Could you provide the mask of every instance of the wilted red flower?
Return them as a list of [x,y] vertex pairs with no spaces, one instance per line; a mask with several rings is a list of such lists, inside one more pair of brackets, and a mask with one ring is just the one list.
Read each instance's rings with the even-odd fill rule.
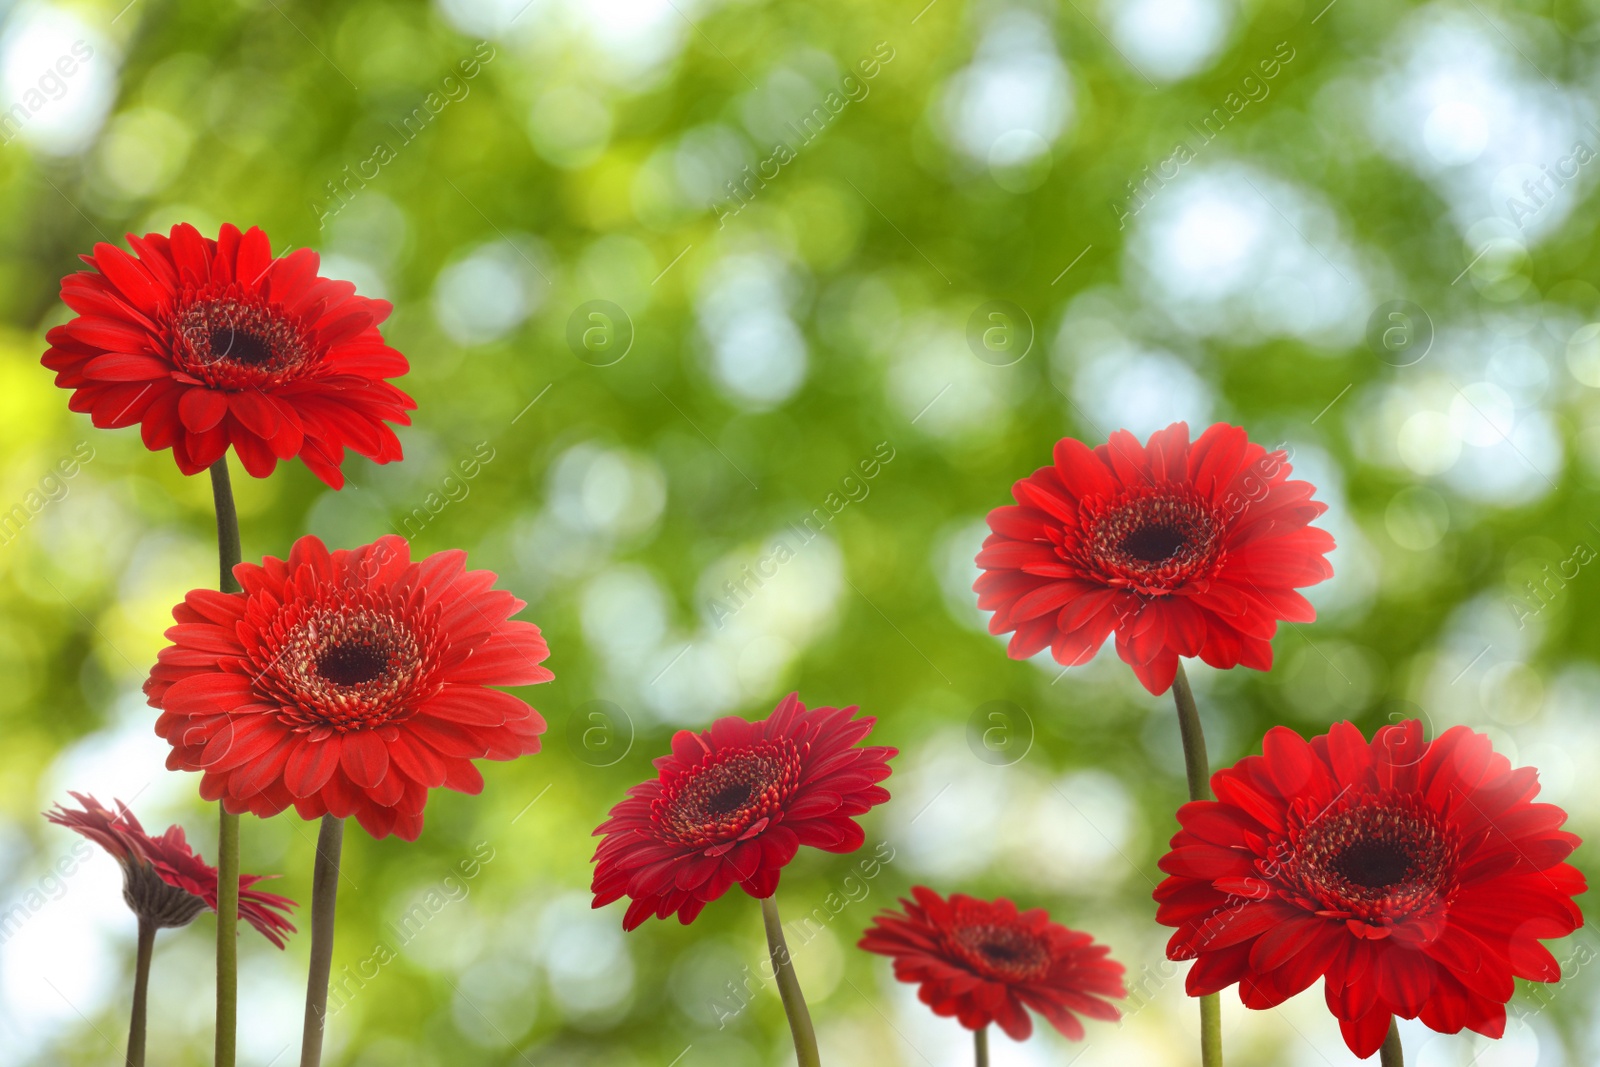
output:
[[127,235],[134,256],[103,242],[84,261],[96,269],[65,276],[60,296],[78,317],[49,331],[43,365],[57,372],[56,385],[73,390],[71,410],[89,413],[96,427],[115,428],[141,423],[144,445],[155,451],[170,449],[184,474],[201,472],[224,455],[231,443],[249,474],[265,478],[280,460],[299,456],[316,476],[336,489],[344,483],[340,467],[347,447],[380,463],[401,459],[401,445],[388,423],[407,425],[414,400],[384,380],[408,373],[408,361],[385,343],[377,327],[393,310],[388,302],[356,296],[354,284],[318,276],[319,256],[308,248],[274,259],[267,236],[257,227],[244,233],[227,223],[213,241],[185,222],[169,234]]
[[[124,876],[124,900],[137,917],[159,929],[187,926],[202,910],[217,910],[219,885],[218,872],[191,850],[181,827],[174,825],[158,838],[146,833],[133,813],[118,800],[116,812],[107,809],[91,796],[69,793],[84,808],[81,812],[58,805],[44,816],[50,821],[69,828],[96,842],[120,863]],[[270,875],[240,875],[239,915],[281,950],[285,944],[285,934],[296,932],[286,915],[297,905],[289,898],[250,888]]]
[[1167,947],[1170,959],[1195,959],[1186,981],[1191,996],[1209,995],[1237,982],[1245,1006],[1270,1009],[1324,977],[1327,1003],[1353,1053],[1367,1058],[1382,1045],[1394,1015],[1420,1019],[1433,1030],[1501,1036],[1514,977],[1553,983],[1561,967],[1539,940],[1567,936],[1583,923],[1572,897],[1586,889],[1582,873],[1563,862],[1580,840],[1562,829],[1564,810],[1532,801],[1540,789],[1534,768],[1514,769],[1483,734],[1458,726],[1429,743],[1419,721],[1381,727],[1369,744],[1350,722],[1308,742],[1283,726],[1265,736],[1263,756],[1251,756],[1211,778],[1217,801],[1194,801],[1179,809],[1181,828],[1159,866],[1170,875],[1157,890],[1158,922],[1178,928]]
[[1198,656],[1213,667],[1270,668],[1277,621],[1311,622],[1315,609],[1296,591],[1333,575],[1324,555],[1336,546],[1328,532],[1307,525],[1325,510],[1308,482],[1291,480],[1286,456],[1251,443],[1241,428],[1216,423],[1191,445],[1187,424],[1180,422],[1152,435],[1145,446],[1125,430],[1094,449],[1070,438],[1055,445],[1054,463],[1013,484],[1017,505],[995,508],[987,518],[992,531],[976,560],[983,572],[974,585],[980,609],[993,611],[990,633],[1015,632],[1007,650],[1012,658],[1028,658],[1047,646],[1063,665],[1083,664],[1115,633],[1117,651],[1151,693],[1164,693],[1172,683],[1180,656]]
[[594,854],[593,907],[601,907],[625,896],[633,898],[622,923],[630,931],[652,915],[663,919],[676,912],[685,926],[736,882],[754,898],[768,898],[776,891],[782,869],[804,844],[835,853],[853,852],[864,843],[864,833],[855,818],[890,797],[877,783],[888,777],[896,748],[877,746],[854,747],[871,731],[875,718],[851,719],[857,707],[808,709],[791,692],[768,718],[754,723],[737,717],[719,718],[706,732],[680,731],[673,736],[671,754],[654,760],[659,777],[631,788],[594,835],[605,837]]
[[1123,965],[1109,958],[1109,949],[1083,934],[1051,921],[1042,908],[1020,912],[1008,898],[986,901],[955,893],[947,900],[925,886],[912,887],[915,902],[901,898],[902,912],[887,909],[865,932],[858,947],[893,958],[895,978],[906,983],[920,983],[919,998],[941,1016],[954,1016],[967,1029],[977,1030],[996,1022],[1012,1039],[1022,1041],[1032,1034],[1032,1022],[1025,1008],[1033,1008],[1069,1039],[1082,1040],[1086,1033],[1077,1015],[1114,1022],[1121,1016],[1107,998],[1124,998]]
[[443,786],[475,795],[484,783],[472,759],[506,760],[537,751],[545,720],[521,699],[488,686],[519,686],[550,680],[547,646],[535,624],[509,619],[527,605],[508,592],[492,589],[495,573],[464,570],[465,552],[452,549],[413,563],[406,540],[390,534],[371,545],[332,553],[313,535],[299,539],[287,559],[235,566],[242,593],[193,590],[173,612],[176,622],[144,688],[151,705],[162,709],[155,731],[173,745],[167,767],[203,772],[200,794],[233,810],[270,817],[292,804],[305,819],[354,816],[375,838],[393,833],[411,841],[421,833],[428,790]]

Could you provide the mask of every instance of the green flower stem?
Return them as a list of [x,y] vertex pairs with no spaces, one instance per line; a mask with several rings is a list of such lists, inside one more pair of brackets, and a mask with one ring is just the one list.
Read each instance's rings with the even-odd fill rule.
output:
[[[215,1051],[215,1067],[234,1067],[236,1058],[237,1000],[237,935],[239,879],[239,816],[228,812],[219,801],[217,941]],[[220,589],[227,593],[241,591],[232,571],[241,558],[240,534],[226,459],[223,455],[210,468],[216,516],[220,571]]]
[[1209,800],[1214,798],[1209,785],[1210,773],[1206,745],[1196,704],[1186,673],[1180,660],[1172,687],[1182,739],[1190,800]]
[[1223,1061],[1221,1031],[1220,994],[1209,994],[1199,998],[1201,1021],[1201,1060],[1203,1067],[1222,1067]]
[[326,1018],[326,1007],[334,941],[334,927],[344,824],[344,820],[330,814],[323,817],[317,845],[317,855],[314,868],[311,913],[311,954],[308,975],[301,1058],[301,1067],[320,1067]]
[[989,1067],[989,1055],[987,1035],[989,1027],[983,1026],[974,1031],[975,1061],[975,1067]]
[[139,919],[135,977],[126,1061],[126,1067],[144,1067],[145,1061],[147,1007],[149,977],[154,941],[157,930],[154,924],[145,919]]
[[798,982],[783,932],[774,897],[770,896],[761,900],[763,918],[774,974],[793,1037],[797,1056],[797,1067],[820,1067],[820,1057],[811,1018]]
[[1398,1030],[1397,1020],[1391,1018],[1391,1026],[1380,1051],[1380,1059],[1381,1067],[1404,1067],[1404,1060],[1400,1036]]
[[[1197,706],[1180,658],[1172,686],[1184,752],[1189,795],[1192,801],[1213,799],[1209,784],[1210,771],[1206,747]],[[1199,997],[1201,1024],[1201,1067],[1223,1067],[1219,993]]]
[[241,588],[233,573],[233,569],[242,559],[240,533],[226,456],[216,461],[210,468],[216,516],[220,571],[219,589],[226,593],[240,592]]

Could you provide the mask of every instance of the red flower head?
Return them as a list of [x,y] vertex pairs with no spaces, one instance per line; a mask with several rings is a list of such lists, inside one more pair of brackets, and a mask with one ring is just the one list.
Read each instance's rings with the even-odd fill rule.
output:
[[173,745],[167,768],[202,771],[201,795],[234,811],[272,816],[292,804],[303,818],[354,816],[376,838],[392,833],[411,841],[420,834],[428,789],[444,786],[475,795],[484,783],[472,759],[508,760],[538,750],[544,719],[520,699],[488,686],[516,686],[548,681],[553,675],[539,664],[549,653],[537,625],[509,619],[527,605],[507,592],[493,589],[493,572],[464,570],[465,553],[454,549],[411,563],[407,541],[392,534],[359,549],[331,552],[310,535],[297,541],[288,558],[235,567],[242,593],[193,590],[173,612],[176,623],[144,689],[151,705],[162,709],[155,731]]
[[864,833],[855,818],[890,797],[877,783],[888,777],[896,748],[877,746],[854,747],[870,733],[875,718],[851,719],[857,707],[807,709],[791,692],[769,718],[753,723],[737,717],[719,718],[707,732],[679,731],[673,737],[671,754],[654,760],[658,778],[633,787],[594,834],[605,837],[594,854],[593,905],[596,909],[626,896],[633,898],[622,923],[630,931],[652,915],[663,919],[676,912],[685,926],[736,882],[754,898],[770,897],[778,886],[781,870],[804,844],[839,854],[854,851],[864,843]]
[[1587,888],[1580,872],[1564,862],[1580,839],[1560,829],[1566,812],[1532,800],[1539,790],[1535,769],[1513,769],[1484,736],[1460,726],[1427,743],[1420,721],[1382,727],[1369,744],[1350,722],[1308,741],[1280,726],[1265,736],[1263,756],[1249,757],[1211,778],[1218,800],[1187,803],[1177,813],[1182,827],[1159,866],[1170,875],[1157,890],[1158,922],[1178,928],[1167,948],[1171,960],[1194,959],[1186,984],[1192,997],[1215,993],[1237,981],[1246,1007],[1272,1008],[1323,977],[1327,1003],[1352,1051],[1365,1058],[1380,1048],[1395,1016],[1420,1019],[1434,1030],[1453,1034],[1464,1027],[1494,1038],[1502,1035],[1514,977],[1550,982],[1560,979],[1560,966],[1539,940],[1566,936],[1583,924],[1572,898]]
[[134,256],[103,242],[84,261],[96,269],[64,277],[61,296],[78,317],[49,331],[43,365],[57,373],[56,385],[73,390],[71,410],[89,413],[96,427],[115,428],[141,423],[144,444],[153,451],[171,448],[180,470],[190,475],[210,467],[232,445],[249,474],[265,478],[280,460],[299,456],[316,476],[336,489],[344,483],[340,467],[347,447],[380,463],[401,459],[401,445],[387,422],[406,425],[415,401],[384,380],[408,373],[407,359],[386,345],[377,327],[392,311],[389,302],[356,296],[353,284],[318,276],[319,256],[307,248],[274,260],[268,238],[258,227],[243,233],[228,223],[213,242],[185,222],[169,233],[127,238]]
[[924,886],[912,887],[915,902],[900,899],[905,912],[884,911],[865,932],[858,947],[893,958],[895,977],[902,982],[920,983],[919,998],[941,1016],[955,1016],[964,1027],[975,1031],[995,1022],[1014,1040],[1025,1040],[1033,1030],[1026,1008],[1032,1007],[1068,1038],[1079,1041],[1086,1035],[1078,1014],[1107,1021],[1120,1019],[1119,1010],[1104,998],[1124,998],[1123,965],[1108,958],[1109,948],[1094,943],[1090,936],[1051,921],[1042,908],[1019,913],[1010,899],[986,901],[956,893],[946,900]]
[[[136,916],[160,929],[187,926],[202,910],[217,910],[219,887],[218,872],[192,851],[181,827],[173,825],[160,837],[150,837],[130,810],[118,800],[115,813],[88,795],[70,793],[85,809],[77,812],[58,805],[44,817],[96,842],[119,862],[124,872],[124,899]],[[286,917],[296,903],[288,898],[250,888],[268,876],[240,875],[239,915],[280,949],[285,946],[285,935],[296,930]]]
[[1151,693],[1164,693],[1174,680],[1179,656],[1198,656],[1214,667],[1270,668],[1276,621],[1311,622],[1315,610],[1296,590],[1332,576],[1325,554],[1335,546],[1331,535],[1308,524],[1325,510],[1308,482],[1291,480],[1285,455],[1251,443],[1241,428],[1217,423],[1191,445],[1188,426],[1182,421],[1152,435],[1144,447],[1125,430],[1093,450],[1078,440],[1062,439],[1054,448],[1054,463],[1013,484],[1017,505],[997,508],[987,516],[992,531],[976,561],[984,571],[974,585],[980,609],[993,611],[991,633],[1015,632],[1007,650],[1013,658],[1028,658],[1047,646],[1064,666],[1086,663],[1114,631],[1118,653]]

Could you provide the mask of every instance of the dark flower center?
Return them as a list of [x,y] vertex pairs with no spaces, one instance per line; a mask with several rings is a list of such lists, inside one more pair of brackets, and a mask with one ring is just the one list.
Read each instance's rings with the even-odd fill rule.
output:
[[1048,943],[1031,929],[1013,922],[964,921],[960,917],[953,935],[957,950],[980,975],[1003,981],[1027,981],[1042,977],[1049,969],[1051,958]]
[[261,337],[231,326],[213,328],[209,336],[209,349],[212,356],[219,360],[227,360],[246,366],[265,366],[273,361],[274,353],[269,341]]
[[375,727],[405,715],[420,701],[431,696],[425,638],[401,613],[370,602],[364,605],[325,604],[314,607],[284,629],[281,640],[262,650],[267,655],[257,681],[281,702],[285,722],[298,729],[345,731]]
[[716,815],[728,815],[737,811],[748,802],[755,791],[753,785],[747,782],[739,782],[728,786],[708,798],[705,805],[706,813]]
[[266,385],[292,380],[314,365],[313,346],[298,324],[279,308],[232,284],[217,292],[188,293],[173,317],[174,357],[181,369],[212,386],[231,388]]
[[1374,921],[1394,921],[1422,913],[1448,896],[1455,872],[1457,849],[1454,833],[1415,795],[1389,793],[1344,798],[1306,820],[1277,850],[1277,861],[1290,882],[1307,896],[1306,903],[1319,912]]
[[1374,841],[1357,841],[1333,858],[1332,867],[1349,882],[1369,889],[1386,889],[1402,883],[1413,867],[1414,859],[1410,853],[1390,842]]
[[1021,958],[1023,954],[1016,945],[994,942],[981,944],[978,949],[990,959],[1000,962],[1010,962]]
[[652,811],[658,826],[676,840],[697,847],[714,847],[731,843],[763,828],[781,809],[798,785],[800,757],[792,742],[782,739],[708,754],[702,764],[665,783]]
[[1175,527],[1160,525],[1150,525],[1136,530],[1125,538],[1120,547],[1123,553],[1135,559],[1148,563],[1160,563],[1175,555],[1188,542],[1185,532]]
[[1224,522],[1208,507],[1177,487],[1163,486],[1130,491],[1115,500],[1085,501],[1079,506],[1086,536],[1081,549],[1065,551],[1069,538],[1063,537],[1064,556],[1108,584],[1152,595],[1164,595],[1214,568],[1220,557]]
[[383,673],[388,667],[387,652],[369,645],[354,642],[332,646],[316,658],[317,672],[325,679],[339,686],[353,686],[370,681]]

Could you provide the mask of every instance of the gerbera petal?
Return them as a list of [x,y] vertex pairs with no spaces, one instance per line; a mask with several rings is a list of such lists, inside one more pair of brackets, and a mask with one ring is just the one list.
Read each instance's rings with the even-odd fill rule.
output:
[[[88,378],[111,382],[138,382],[169,377],[170,367],[152,356],[128,354],[120,351],[112,351],[89,360],[83,367],[83,375]],[[119,339],[107,337],[103,343],[117,343]]]
[[1388,1010],[1375,1009],[1355,1019],[1339,1018],[1341,1033],[1352,1052],[1359,1057],[1364,1059],[1376,1053],[1383,1044],[1392,1023],[1392,1015]]
[[254,699],[254,693],[249,678],[223,670],[213,673],[192,674],[179,680],[166,690],[162,706],[165,710],[184,715],[201,715],[227,712]]
[[243,390],[227,395],[227,408],[248,431],[264,439],[271,439],[277,434],[281,420],[276,407],[258,390]]
[[178,401],[178,417],[184,421],[184,428],[192,434],[202,434],[220,422],[227,413],[227,397],[209,389],[185,389]]
[[444,687],[438,695],[429,700],[420,707],[419,712],[449,721],[474,726],[498,727],[504,724],[509,716],[520,717],[528,706],[510,694],[478,686],[452,684]]
[[344,742],[340,735],[333,735],[318,741],[305,741],[288,758],[285,769],[285,785],[295,797],[308,797],[317,793],[330,779],[340,762]]
[[530,623],[509,622],[501,624],[484,643],[474,650],[466,663],[452,673],[452,679],[457,682],[507,686],[536,684],[550,679],[553,674],[539,664],[548,656],[548,648],[538,628]]
[[389,761],[386,745],[374,730],[356,730],[345,735],[341,754],[340,765],[354,784],[365,789],[374,789],[387,773]]

